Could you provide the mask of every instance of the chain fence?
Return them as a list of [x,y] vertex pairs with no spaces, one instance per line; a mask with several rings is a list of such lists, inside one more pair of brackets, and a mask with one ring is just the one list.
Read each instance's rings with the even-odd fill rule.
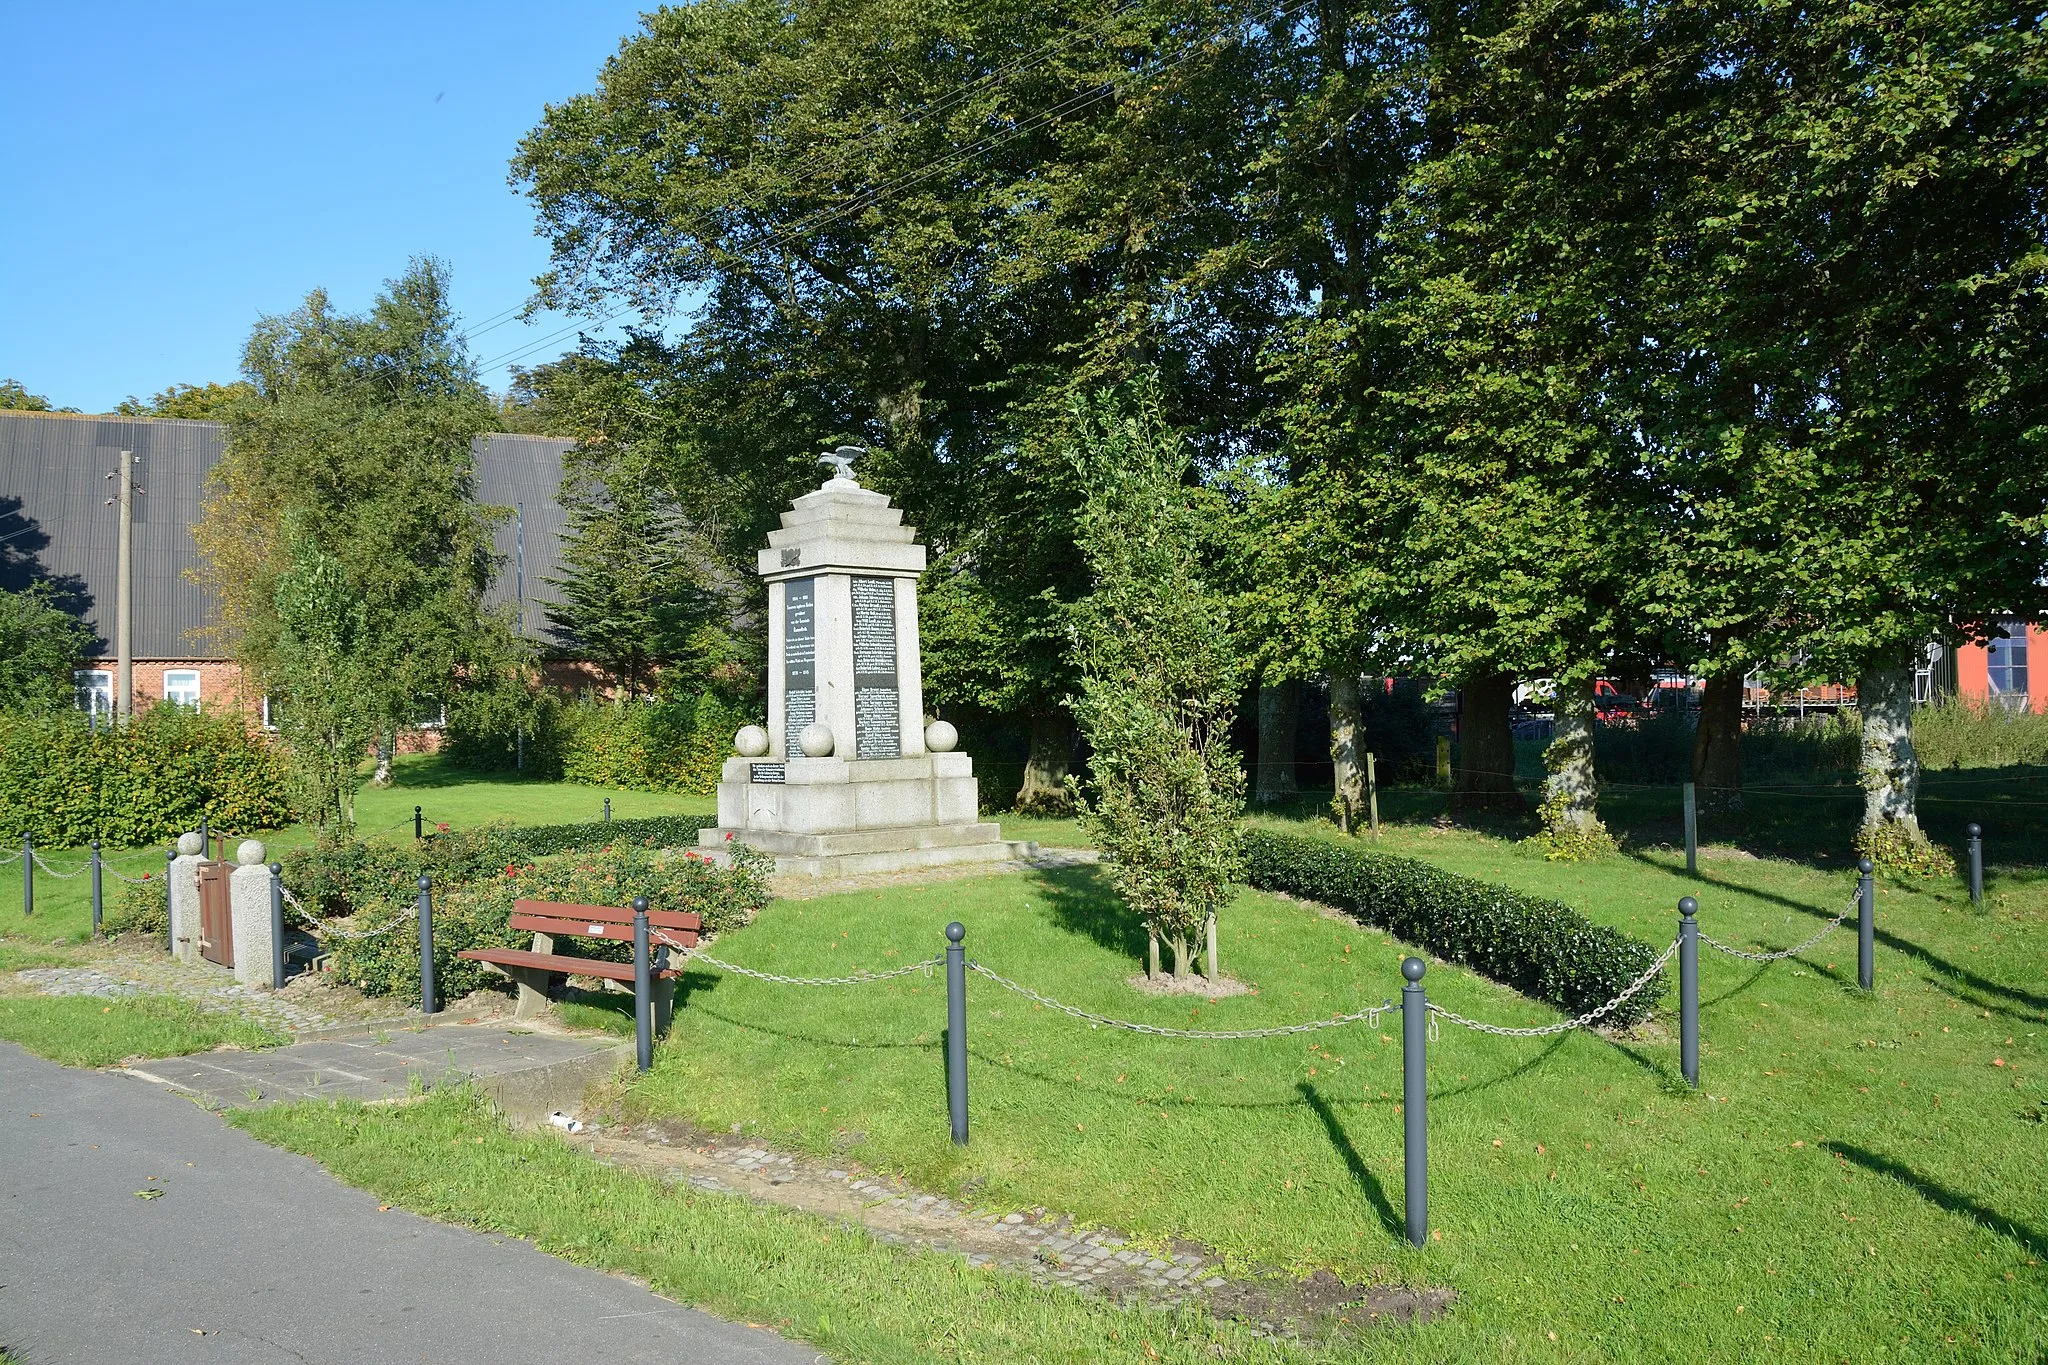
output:
[[35,865],[48,875],[58,879],[69,879],[74,878],[90,870],[91,862],[84,863],[69,872],[60,872],[46,861],[39,852],[31,852]]
[[851,976],[827,978],[797,977],[774,974],[725,962],[701,950],[683,944],[657,929],[651,935],[660,944],[678,950],[690,960],[703,963],[716,969],[777,984],[807,987],[839,987],[872,984],[921,972],[929,977],[934,969],[943,964],[943,956],[936,956],[884,972],[874,973],[862,972]]
[[1281,1026],[1236,1030],[1191,1030],[1152,1025],[1094,1013],[1044,995],[996,973],[974,960],[966,963],[968,969],[1038,1004],[1087,1022],[1093,1027],[1109,1027],[1142,1034],[1202,1040],[1242,1040],[1300,1034],[1363,1022],[1376,1028],[1381,1017],[1393,1008],[1391,1002],[1346,1014]]
[[1724,943],[1701,931],[1699,935],[1700,939],[1724,954],[1751,962],[1768,962],[1786,959],[1804,952],[1839,927],[1850,914],[1858,909],[1860,896],[1851,899],[1843,910],[1825,924],[1809,938],[1791,948],[1772,952],[1748,952]]
[[1444,1008],[1433,1001],[1429,1003],[1432,1042],[1437,1037],[1436,1019],[1440,1017],[1475,1031],[1502,1037],[1543,1037],[1593,1025],[1647,987],[1665,967],[1678,950],[1680,942],[1675,939],[1654,962],[1616,996],[1582,1015],[1547,1026],[1515,1027],[1494,1025],[1471,1019]]
[[23,854],[18,852],[15,852],[4,855],[0,855],[0,866],[20,861]]
[[337,939],[345,941],[361,941],[388,933],[409,921],[418,923],[417,908],[404,907],[387,922],[373,929],[359,932],[333,927],[331,922],[322,920],[309,910],[290,888],[280,886],[283,901],[304,920],[307,928],[320,934],[323,939]]

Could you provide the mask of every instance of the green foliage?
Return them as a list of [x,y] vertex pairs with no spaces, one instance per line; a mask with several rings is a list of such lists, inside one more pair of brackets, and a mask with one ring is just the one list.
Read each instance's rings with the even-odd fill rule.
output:
[[1128,410],[1108,393],[1076,412],[1079,440],[1072,457],[1087,495],[1078,540],[1094,577],[1093,590],[1074,610],[1075,647],[1083,678],[1073,714],[1095,754],[1082,814],[1117,892],[1174,951],[1176,972],[1192,968],[1190,945],[1229,898],[1241,866],[1235,820],[1243,808],[1244,778],[1238,756],[1228,747],[1240,674],[1232,649],[1226,602],[1201,579],[1195,510],[1182,483],[1188,462],[1178,436],[1162,422],[1155,391],[1141,390]]
[[109,846],[137,846],[171,839],[208,817],[214,829],[240,834],[283,827],[292,816],[284,795],[286,771],[279,750],[249,732],[239,714],[211,715],[164,703],[123,726],[89,729],[86,716],[74,711],[37,716],[0,714],[0,830],[18,839],[24,832],[41,844],[78,848],[96,837]]
[[506,513],[475,503],[472,441],[490,427],[493,412],[453,323],[445,268],[423,259],[387,285],[365,315],[340,315],[317,290],[295,312],[258,321],[242,362],[255,393],[227,410],[227,451],[211,472],[197,537],[203,578],[222,603],[216,635],[244,665],[251,682],[276,702],[297,766],[297,792],[308,821],[321,829],[351,819],[354,769],[370,736],[410,727],[424,705],[448,700],[472,674],[495,678],[521,653],[507,620],[481,604],[494,565],[493,527]]
[[[707,795],[715,791],[725,759],[731,756],[733,734],[756,716],[713,692],[617,702],[587,697],[568,702],[547,691],[471,692],[450,707],[447,755],[455,765],[485,771],[509,771],[523,750],[523,771],[535,777],[638,790]],[[524,725],[523,749],[513,727]]]
[[[517,898],[622,907],[645,895],[652,910],[700,913],[709,933],[739,927],[765,904],[767,857],[734,845],[731,867],[722,867],[700,853],[616,839],[594,847],[506,862],[451,882],[437,882],[434,898],[436,984],[448,998],[456,998],[500,978],[482,964],[456,956],[467,947],[530,947],[531,932],[511,930],[507,922]],[[400,932],[335,942],[333,968],[339,977],[373,996],[418,995],[419,955],[416,937]],[[554,950],[561,955],[630,962],[630,943],[559,939]],[[380,907],[377,919],[416,896],[416,879]]]
[[1916,708],[1913,721],[1913,741],[1924,768],[1932,770],[2048,764],[2048,714],[1952,698]]
[[1538,807],[1540,828],[1530,841],[1542,850],[1546,859],[1555,862],[1587,862],[1618,852],[1619,843],[1598,818],[1584,818],[1576,811],[1570,793],[1552,790]]
[[[1244,834],[1248,884],[1327,904],[1573,1015],[1613,998],[1657,958],[1657,949],[1614,929],[1596,925],[1570,906],[1452,873],[1419,860],[1348,847],[1328,840],[1252,829]],[[1607,1016],[1616,1026],[1634,1025],[1650,1017],[1663,988],[1661,979]]]
[[169,939],[169,901],[166,874],[160,867],[129,874],[137,879],[118,882],[119,890],[104,918],[103,927],[108,934],[136,934],[140,936]]
[[11,377],[0,381],[0,411],[57,412],[76,412],[77,408],[54,408],[47,398],[29,392],[23,384]]
[[1853,842],[1857,853],[1869,859],[1880,871],[1919,877],[1954,877],[1957,871],[1955,858],[1949,851],[1935,844],[1917,827],[1891,818],[1860,825]]
[[74,699],[71,671],[93,645],[93,635],[83,624],[56,604],[54,591],[44,582],[34,582],[20,592],[0,589],[0,710],[48,711],[72,704]]
[[202,385],[175,383],[146,401],[130,396],[116,406],[115,412],[123,416],[215,421],[226,421],[239,406],[257,397],[255,387],[246,381],[236,381],[228,384],[213,382]]

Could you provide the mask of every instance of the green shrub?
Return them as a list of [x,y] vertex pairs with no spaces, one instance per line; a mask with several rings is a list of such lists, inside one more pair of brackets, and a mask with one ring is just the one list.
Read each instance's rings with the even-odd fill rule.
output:
[[[531,775],[607,787],[703,795],[714,792],[737,729],[757,718],[714,693],[617,703],[588,697],[566,703],[546,693],[515,707],[488,698],[451,707],[446,753],[451,763],[479,770],[508,770],[523,750],[523,769]],[[523,744],[517,736],[516,726],[525,725]]]
[[[1251,829],[1244,840],[1250,885],[1327,904],[1573,1015],[1613,998],[1656,960],[1658,950],[1617,930],[1596,925],[1567,905],[1452,873],[1415,859],[1352,848],[1326,840]],[[1660,979],[1607,1016],[1616,1025],[1632,1025],[1649,1017],[1665,983]]]
[[25,834],[42,844],[77,847],[95,838],[115,846],[136,846],[168,840],[208,819],[214,829],[240,834],[278,828],[291,822],[283,758],[262,736],[251,733],[238,714],[212,715],[165,703],[122,726],[91,729],[82,713],[60,712],[47,715],[0,714],[0,834],[17,840]]
[[1922,765],[1929,769],[1952,769],[2048,763],[2048,715],[1951,697],[1939,703],[1917,708],[1913,720],[1913,741]]
[[169,931],[168,884],[162,869],[142,872],[138,881],[123,881],[103,925],[107,934],[130,933],[167,938]]
[[424,840],[399,843],[334,842],[286,851],[282,858],[285,885],[324,918],[387,908],[412,901],[420,875],[429,875],[435,888],[449,888],[482,878],[513,864],[552,854],[614,846],[689,848],[697,845],[699,830],[716,824],[715,816],[678,815],[625,820],[519,827],[499,825],[429,834]]
[[[468,947],[529,947],[531,933],[509,929],[509,917],[516,899],[627,907],[636,896],[647,896],[651,910],[700,913],[709,932],[740,926],[766,903],[767,856],[735,845],[730,868],[694,852],[615,842],[601,847],[508,863],[434,893],[434,920],[436,988],[447,998],[456,998],[498,979],[485,965],[457,956]],[[373,996],[418,996],[419,955],[416,935],[401,929],[358,940],[336,939],[333,954],[336,975]],[[630,943],[564,938],[554,949],[561,955],[630,962]],[[414,887],[404,897],[376,908],[362,921],[367,929],[413,898]]]

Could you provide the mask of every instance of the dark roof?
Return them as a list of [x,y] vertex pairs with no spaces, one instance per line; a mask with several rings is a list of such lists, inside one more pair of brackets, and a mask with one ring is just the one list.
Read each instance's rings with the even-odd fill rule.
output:
[[[107,506],[123,447],[137,456],[134,544],[135,657],[203,659],[223,657],[219,647],[196,633],[213,621],[217,608],[212,596],[185,576],[198,562],[192,533],[207,473],[222,453],[224,430],[220,423],[174,419],[100,417],[0,411],[0,587],[18,591],[35,579],[50,582],[100,639],[105,653],[113,653],[118,531],[115,507]],[[550,594],[544,579],[558,572],[563,515],[559,502],[562,455],[573,443],[565,439],[493,434],[476,441],[478,501],[524,511],[505,522],[496,539],[505,564],[486,594],[491,605],[510,604],[519,596],[521,523],[523,527],[525,597],[521,628],[532,638],[545,638],[547,619],[534,594]]]

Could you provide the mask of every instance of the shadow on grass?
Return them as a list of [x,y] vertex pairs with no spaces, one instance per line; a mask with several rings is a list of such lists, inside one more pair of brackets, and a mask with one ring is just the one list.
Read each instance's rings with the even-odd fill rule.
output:
[[477,784],[519,783],[548,785],[543,781],[512,770],[490,771],[459,768],[440,754],[397,757],[393,766],[394,781],[391,790],[430,790]]
[[2048,1256],[2048,1236],[2036,1229],[1981,1205],[1967,1197],[1917,1173],[1907,1166],[1852,1144],[1828,1140],[1823,1146],[1862,1168],[1895,1180],[1937,1207],[1970,1220],[1985,1229],[2012,1241],[2035,1258]]
[[1397,1238],[1405,1235],[1402,1220],[1397,1216],[1377,1178],[1373,1175],[1349,1138],[1348,1133],[1331,1105],[1312,1083],[1302,1082],[1295,1087],[1309,1108],[1321,1122],[1329,1139],[1365,1198],[1370,1202],[1387,1233]]
[[1059,928],[1086,936],[1102,947],[1120,954],[1142,968],[1148,943],[1144,921],[1112,892],[1100,870],[1091,866],[1037,870],[1033,875]]

